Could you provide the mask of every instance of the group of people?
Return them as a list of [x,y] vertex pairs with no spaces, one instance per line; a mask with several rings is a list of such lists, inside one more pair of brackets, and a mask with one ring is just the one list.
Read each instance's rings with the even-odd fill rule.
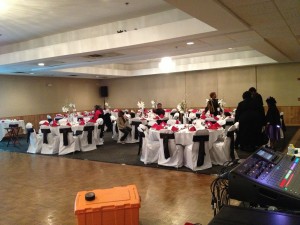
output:
[[[263,100],[261,95],[257,91],[253,86],[249,90],[244,92],[242,96],[243,100],[239,102],[235,113],[235,122],[239,122],[239,126],[237,138],[236,143],[236,147],[240,147],[241,150],[249,151],[253,151],[257,149],[257,147],[266,144],[269,140],[269,147],[274,148],[276,143],[280,137],[280,131],[281,125],[280,114],[278,109],[276,105],[276,100],[272,97],[268,97],[266,101],[268,108],[266,115],[263,105]],[[208,111],[215,116],[222,114],[222,109],[219,103],[215,92],[210,93],[210,98],[205,109],[205,113]],[[263,137],[268,136],[267,140]]]
[[[261,96],[253,86],[249,90],[244,92],[242,96],[243,100],[239,102],[235,114],[235,122],[239,122],[239,126],[236,143],[236,147],[240,147],[241,150],[250,151],[256,150],[258,146],[264,145],[266,141],[264,137],[267,136],[268,138],[270,148],[274,148],[276,143],[280,137],[281,120],[279,111],[277,107],[275,98],[269,96],[266,100],[268,107],[266,114],[263,105],[263,100]],[[217,98],[216,92],[211,92],[207,105],[204,112],[207,113],[208,111],[215,116],[222,114],[223,110]],[[124,116],[124,112],[120,110],[118,113],[118,117],[116,121],[118,129],[122,131],[123,135],[120,140],[122,144],[131,131],[127,117]],[[100,106],[96,105],[95,110],[94,119],[103,118],[105,127],[106,125],[110,130],[112,126],[109,113],[107,117]],[[165,111],[162,107],[162,103],[158,103],[157,108],[152,111],[158,115],[165,115]]]

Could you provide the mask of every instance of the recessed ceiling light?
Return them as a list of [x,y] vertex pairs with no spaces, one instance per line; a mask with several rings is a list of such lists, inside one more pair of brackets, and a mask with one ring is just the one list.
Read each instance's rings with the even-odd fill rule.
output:
[[193,45],[195,43],[193,42],[188,42],[185,44],[189,45]]
[[43,63],[38,63],[38,66],[45,66],[45,64]]
[[30,73],[32,75],[35,73]]
[[227,48],[230,50],[234,49],[230,47],[231,48]]

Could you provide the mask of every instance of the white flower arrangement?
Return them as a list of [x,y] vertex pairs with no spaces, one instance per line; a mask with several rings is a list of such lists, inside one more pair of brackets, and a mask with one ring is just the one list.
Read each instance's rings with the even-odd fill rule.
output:
[[177,109],[180,113],[184,113],[186,110],[187,105],[185,100],[184,100],[177,105]]
[[145,105],[146,104],[142,101],[138,101],[137,106],[139,107],[137,108],[144,109]]
[[107,109],[111,108],[108,102],[105,102],[105,108],[109,108]]
[[152,108],[155,108],[156,106],[156,101],[155,100],[151,100],[151,104]]
[[62,107],[62,111],[65,113],[76,112],[76,107],[74,103],[71,103],[67,104]]
[[226,106],[226,102],[223,101],[223,99],[219,99],[218,101],[218,105],[219,104],[222,109],[225,104]]

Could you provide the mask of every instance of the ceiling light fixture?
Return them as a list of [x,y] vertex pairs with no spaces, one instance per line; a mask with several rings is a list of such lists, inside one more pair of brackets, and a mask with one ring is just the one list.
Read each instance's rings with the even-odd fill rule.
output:
[[164,57],[161,60],[160,64],[159,62],[159,68],[162,72],[166,73],[170,72],[175,69],[175,63],[172,59],[171,57]]
[[38,66],[45,66],[45,64],[43,63],[38,63]]
[[0,0],[0,13],[1,11],[5,11],[9,8],[8,1],[7,0]]
[[193,45],[195,43],[193,42],[188,42],[185,44],[189,45]]

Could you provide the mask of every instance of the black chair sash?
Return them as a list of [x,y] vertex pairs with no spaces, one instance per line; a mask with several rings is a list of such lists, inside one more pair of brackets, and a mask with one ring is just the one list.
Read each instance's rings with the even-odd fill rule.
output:
[[144,132],[142,132],[138,131],[139,139],[139,148],[138,155],[140,155],[140,153],[143,143],[143,139],[145,136]]
[[227,138],[228,136],[231,140],[230,145],[230,156],[232,160],[235,160],[234,149],[234,135],[235,131],[231,131],[227,132]]
[[163,122],[167,123],[168,119],[161,120],[159,119],[156,121],[158,125],[162,123]]
[[199,119],[201,115],[201,113],[196,113],[196,118],[198,118]]
[[94,129],[94,126],[85,126],[83,130],[83,131],[87,131],[88,133],[87,137],[88,139],[88,144],[92,144],[92,133]]
[[226,121],[226,126],[230,126],[234,125],[234,121]]
[[100,132],[99,137],[102,138],[103,138],[104,134],[104,126],[105,126],[103,123],[102,125],[98,125],[98,129],[100,129]]
[[27,144],[29,141],[31,133],[35,132],[34,131],[34,129],[32,128],[28,128],[26,129],[27,131]]
[[51,131],[50,129],[41,129],[41,131],[43,134],[43,142],[44,144],[48,144],[48,142],[47,135],[52,132]]
[[75,136],[78,136],[82,134],[84,132],[81,130],[76,130],[75,132]]
[[135,118],[135,113],[131,112],[130,114],[131,118]]
[[172,112],[170,114],[173,118],[176,112]]
[[70,128],[62,128],[58,130],[60,131],[59,132],[63,134],[63,144],[64,146],[68,146],[68,133],[72,132],[72,129]]
[[174,133],[160,133],[160,138],[163,139],[164,154],[165,158],[166,159],[170,158],[170,153],[168,143],[170,138],[171,139],[175,139],[175,137]]
[[143,122],[137,121],[133,121],[132,120],[131,125],[135,127],[135,134],[134,138],[137,139],[138,139],[138,135],[139,137],[138,132],[138,128],[137,130],[138,126]]
[[197,163],[197,167],[200,166],[202,166],[204,163],[204,159],[206,154],[205,153],[205,145],[204,145],[206,141],[209,141],[209,135],[198,135],[200,136],[196,135],[198,136],[193,136],[193,142],[199,142],[199,147]]

